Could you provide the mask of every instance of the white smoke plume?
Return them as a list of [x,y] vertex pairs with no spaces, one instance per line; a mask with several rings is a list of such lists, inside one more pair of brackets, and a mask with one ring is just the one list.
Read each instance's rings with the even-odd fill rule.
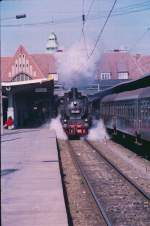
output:
[[94,121],[94,127],[89,130],[89,133],[87,137],[88,140],[99,141],[105,141],[109,139],[109,137],[106,131],[104,124],[102,120],[98,120],[100,121]]
[[61,53],[57,55],[57,70],[59,74],[60,81],[66,86],[77,86],[86,83],[88,79],[94,79],[94,72],[96,69],[96,58],[98,57],[91,57],[89,60],[87,54],[91,49],[92,45],[88,43],[85,49],[85,45],[81,42],[77,43],[76,42],[73,46]]
[[60,120],[60,116],[59,116],[56,118],[51,120],[49,128],[51,129],[49,130],[55,130],[56,134],[56,135],[58,139],[67,140],[67,136],[64,131],[62,127],[61,121]]

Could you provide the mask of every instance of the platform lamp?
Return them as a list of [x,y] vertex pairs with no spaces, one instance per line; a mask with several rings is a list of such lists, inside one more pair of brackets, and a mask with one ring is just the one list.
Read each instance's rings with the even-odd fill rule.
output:
[[[3,134],[3,102],[2,89],[2,85],[1,76],[0,79],[0,122],[1,130],[1,134]],[[19,14],[14,17],[1,18],[1,21],[5,20],[18,19],[26,18],[27,17],[26,14]]]
[[18,14],[18,15],[11,17],[1,18],[1,21],[5,20],[18,19],[26,18],[27,17],[26,14]]

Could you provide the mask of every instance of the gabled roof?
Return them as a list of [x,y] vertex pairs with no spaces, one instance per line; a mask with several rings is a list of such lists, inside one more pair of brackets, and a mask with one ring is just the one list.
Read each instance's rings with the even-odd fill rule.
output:
[[14,56],[10,57],[1,57],[1,77],[2,81],[12,81],[12,80],[16,75],[20,73],[24,73],[28,75],[33,79],[38,79],[45,78],[47,77],[49,73],[56,73],[56,65],[55,67],[56,61],[54,57],[54,56],[47,54],[29,54],[22,45],[20,45],[16,52]]
[[102,73],[103,72],[110,72],[112,76],[112,79],[116,79],[118,78],[117,76],[118,72],[128,72],[129,74],[129,79],[133,79],[140,78],[143,74],[148,73],[150,72],[150,56],[142,56],[138,54],[139,55],[133,55],[126,51],[121,51],[117,50],[119,51],[112,51],[102,54],[101,58],[98,64],[98,74]]
[[34,60],[40,67],[41,71],[45,74],[49,73],[47,72],[56,73],[56,61],[53,55],[47,54],[33,54],[31,55]]

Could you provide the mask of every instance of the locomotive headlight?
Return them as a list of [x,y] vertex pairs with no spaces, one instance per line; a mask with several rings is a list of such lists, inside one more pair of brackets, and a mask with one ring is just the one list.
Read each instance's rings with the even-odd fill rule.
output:
[[85,122],[88,122],[88,119],[86,117]]
[[73,103],[75,107],[77,104],[77,102],[75,101]]
[[36,110],[37,110],[37,106],[34,106],[33,109]]
[[65,124],[67,121],[65,118],[64,120]]

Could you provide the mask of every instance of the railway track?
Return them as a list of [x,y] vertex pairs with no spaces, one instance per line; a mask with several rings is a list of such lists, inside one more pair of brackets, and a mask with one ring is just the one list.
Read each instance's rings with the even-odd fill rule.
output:
[[117,168],[103,156],[99,152],[98,150],[94,148],[91,144],[85,141],[70,141],[69,143],[72,156],[80,172],[87,184],[98,207],[104,218],[107,225],[116,226],[150,226],[150,198],[148,194],[144,193],[144,191],[135,184],[128,178]]

